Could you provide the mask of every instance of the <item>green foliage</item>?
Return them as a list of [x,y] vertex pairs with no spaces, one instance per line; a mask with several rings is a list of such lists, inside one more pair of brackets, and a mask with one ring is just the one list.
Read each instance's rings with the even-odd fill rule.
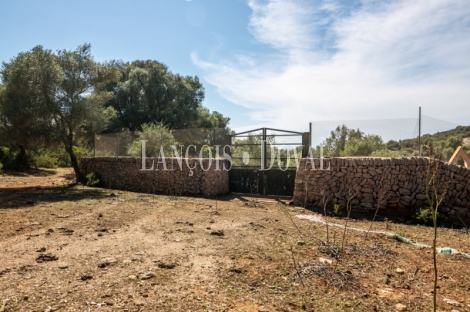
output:
[[[57,168],[70,167],[71,165],[69,156],[64,149],[58,147],[54,148],[49,148],[41,149],[37,151],[31,153],[31,165],[35,168]],[[79,154],[82,149],[74,146],[74,151],[78,151]]]
[[[372,134],[365,134],[359,129],[349,129],[344,125],[336,127],[335,131],[331,131],[330,135],[322,144],[324,147],[324,156],[341,156],[345,157],[350,156],[394,157],[403,157],[418,156],[418,138],[395,141],[391,140],[384,144],[380,136]],[[457,147],[463,145],[463,138],[470,137],[470,126],[459,126],[454,129],[437,133],[432,135],[426,134],[421,137],[421,149],[423,155],[428,154],[432,147],[434,155],[441,157],[444,160],[449,160]],[[464,147],[465,151],[470,151],[470,145]],[[320,146],[317,146],[316,153],[319,154]],[[461,159],[459,164],[462,164]]]
[[[233,165],[243,165],[243,156],[245,152],[249,154],[249,165],[254,166],[260,168],[261,164],[261,143],[263,138],[261,134],[255,134],[249,133],[245,138],[241,139],[237,139],[233,141],[232,152],[232,161]],[[271,155],[271,149],[269,145],[275,143],[275,135],[266,135],[266,142],[267,143],[266,150],[266,158],[268,162],[268,167],[271,159],[275,155]],[[276,153],[277,149],[273,148],[274,152]]]
[[381,148],[381,149],[373,151],[370,155],[372,157],[405,157],[412,156],[414,151],[407,149],[395,151],[396,150],[390,150],[386,148]]
[[178,143],[169,129],[161,123],[151,123],[147,124],[142,124],[142,131],[138,132],[138,136],[129,146],[127,150],[128,155],[135,156],[142,156],[142,141],[146,139],[146,157],[158,157],[160,153],[160,149],[162,146],[165,157],[171,157],[172,151],[171,145],[175,145],[178,150]]
[[398,151],[402,148],[401,147],[400,143],[394,140],[390,140],[390,141],[386,143],[386,149],[392,151]]
[[58,160],[57,158],[48,153],[40,153],[38,154],[33,156],[33,165],[36,169],[41,168],[57,168],[59,167]]
[[89,173],[86,177],[86,185],[92,187],[97,187],[102,185],[101,178],[100,174],[96,172],[91,172],[93,173]]
[[[340,156],[341,152],[343,152],[346,146],[346,142],[351,138],[357,136],[355,130],[348,129],[345,125],[338,126],[334,131],[331,131],[330,137],[325,140],[323,144],[330,152],[329,156]],[[319,153],[318,147],[317,152]]]
[[394,236],[394,238],[401,242],[403,240],[398,239],[400,238],[396,236],[405,237],[405,232],[403,230],[399,230],[393,233],[397,235]]
[[342,210],[341,206],[338,204],[334,204],[333,208],[332,215],[338,217],[342,216],[343,213]]
[[[433,153],[437,156],[441,156],[444,161],[448,161],[457,147],[462,145],[463,138],[470,137],[470,126],[459,126],[453,129],[436,133],[431,135],[429,134],[424,134],[421,139],[422,145],[422,154],[425,155],[429,153],[431,145],[433,147]],[[412,139],[407,139],[400,142],[402,148],[410,147],[417,151],[418,141],[417,137]]]
[[418,224],[429,225],[433,225],[433,214],[431,208],[427,207],[418,207],[415,211],[413,217],[413,218]]
[[85,157],[89,155],[89,151],[85,150],[83,147],[73,146],[73,151],[77,157],[79,159],[83,157]]
[[151,60],[137,60],[131,63],[114,63],[120,74],[120,80],[107,84],[104,89],[111,92],[112,96],[106,105],[115,109],[117,113],[110,127],[111,132],[119,131],[124,128],[134,131],[142,129],[142,125],[154,122],[161,122],[173,129],[182,128],[197,127],[198,111],[204,98],[204,88],[197,77],[179,75],[171,73],[164,64]]
[[22,170],[29,169],[31,165],[31,155],[20,149],[14,146],[11,148],[4,146],[0,146],[0,161],[3,165],[3,168],[9,170]]
[[[330,135],[322,144],[324,147],[324,153],[328,156],[370,156],[375,151],[385,149],[381,136],[370,134],[365,134],[358,129],[350,129],[343,125],[338,127],[333,131],[331,131]],[[317,146],[317,153],[320,153],[320,146]]]
[[[18,146],[19,152],[17,156],[18,160],[24,162],[26,150],[34,150],[62,145],[69,156],[71,164],[74,168],[77,180],[81,178],[77,157],[73,148],[89,133],[91,128],[90,123],[97,124],[106,124],[106,119],[111,117],[111,112],[102,106],[113,96],[110,92],[99,90],[105,84],[118,79],[119,74],[111,64],[101,64],[94,61],[91,55],[91,48],[90,44],[85,44],[72,51],[62,50],[55,53],[38,46],[25,53],[21,53],[9,63],[4,63],[0,72],[3,84],[0,90],[0,121],[2,125],[0,140],[10,145]],[[40,161],[49,166],[54,166],[53,161],[44,156]]]
[[[56,150],[59,146],[65,150],[69,159],[67,163],[73,166],[77,180],[82,178],[78,164],[78,160],[86,149],[91,149],[96,134],[106,132],[128,130],[143,130],[143,125],[158,122],[168,125],[171,129],[196,127],[209,129],[201,141],[205,144],[216,137],[210,133],[210,129],[221,128],[230,131],[227,127],[229,119],[217,112],[211,112],[201,105],[204,98],[204,89],[197,76],[184,76],[171,73],[166,66],[156,61],[149,60],[126,63],[113,61],[102,63],[95,62],[91,54],[91,46],[85,43],[74,50],[60,50],[55,53],[38,45],[29,51],[20,53],[9,61],[2,64],[0,70],[0,144],[11,149],[1,157],[4,168],[20,169],[32,166],[56,167],[64,164],[62,157],[58,157]],[[217,138],[224,137],[222,132]]]
[[341,156],[370,156],[374,151],[378,150],[383,149],[383,142],[380,136],[376,135],[361,135],[361,136],[350,139],[347,142],[344,151],[341,152]]
[[55,56],[50,50],[46,50],[41,46],[37,46],[30,51],[19,54],[8,63],[3,63],[0,72],[0,77],[3,85],[0,89],[0,142],[10,146],[15,144],[21,151],[20,159],[27,149],[35,149],[47,145],[54,137],[51,121],[54,113],[51,109],[50,104],[61,78],[61,71]]
[[12,153],[11,153],[9,148],[4,146],[0,146],[0,162],[2,163],[2,167],[6,167],[4,168],[7,169],[9,164],[12,162]]
[[197,112],[197,118],[191,126],[195,128],[205,128],[207,129],[218,128],[222,129],[227,127],[230,120],[230,118],[224,116],[216,111],[211,112],[206,108],[202,107],[198,107]]
[[[49,168],[70,167],[70,159],[68,154],[62,148],[44,148],[34,151],[26,151],[26,154],[21,161],[18,157],[20,150],[3,146],[0,149],[0,162],[4,165],[4,169],[13,170],[19,170],[29,168]],[[79,152],[82,149],[76,148]]]

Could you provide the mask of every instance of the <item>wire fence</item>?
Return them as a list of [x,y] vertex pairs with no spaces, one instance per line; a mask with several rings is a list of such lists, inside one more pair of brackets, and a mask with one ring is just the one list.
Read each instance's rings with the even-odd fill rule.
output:
[[[440,154],[444,160],[448,160],[457,147],[463,145],[466,150],[470,150],[470,127],[462,127],[450,122],[426,116],[419,118],[315,121],[310,123],[310,138],[306,139],[304,132],[299,132],[262,128],[237,134],[231,133],[227,129],[209,128],[178,129],[153,134],[143,138],[142,133],[125,131],[121,132],[96,135],[94,143],[94,156],[135,156],[140,157],[142,153],[142,140],[146,140],[146,157],[158,157],[163,150],[165,157],[181,156],[183,157],[222,158],[227,154],[231,154],[233,166],[263,167],[263,162],[267,167],[276,160],[279,166],[292,167],[296,165],[295,159],[305,156],[310,141],[314,157],[390,157],[427,156],[432,145],[435,154]],[[452,129],[456,129],[451,132],[445,132]],[[231,148],[224,148],[227,144]]]
[[144,136],[139,132],[132,132],[126,131],[115,133],[100,134],[95,136],[94,145],[94,157],[101,157],[132,156],[142,156],[142,140],[146,140],[146,156],[153,157],[159,157],[162,148],[164,153],[165,157],[172,157],[174,153],[173,145],[180,156],[185,155],[187,150],[189,156],[199,156],[208,157],[209,153],[215,158],[223,156],[223,147],[225,143],[225,136],[228,132],[227,129],[213,128],[193,128],[189,129],[180,129],[170,130],[169,133],[154,133],[148,136]]
[[451,140],[448,135],[440,137],[438,134],[455,128],[459,125],[450,122],[426,116],[420,118],[384,119],[358,120],[343,120],[317,121],[311,122],[311,145],[318,155],[321,151],[325,157],[341,156],[348,157],[358,156],[363,157],[400,157],[426,155],[429,151],[431,145],[433,145],[434,151],[442,154],[443,158],[447,158],[459,144],[463,144],[462,140]]

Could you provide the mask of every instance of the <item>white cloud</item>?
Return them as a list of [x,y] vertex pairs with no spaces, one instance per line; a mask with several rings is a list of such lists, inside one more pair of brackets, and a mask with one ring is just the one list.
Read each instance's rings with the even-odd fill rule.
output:
[[249,0],[248,5],[253,10],[248,27],[255,39],[276,49],[278,53],[268,58],[243,55],[215,62],[202,61],[196,54],[192,55],[193,62],[205,71],[205,79],[216,87],[219,93],[231,102],[252,109],[251,117],[254,123],[279,128],[305,130],[310,120],[413,117],[417,115],[418,106],[422,106],[425,114],[463,124],[470,115],[470,3],[466,0],[365,1],[353,7],[347,7],[334,1],[271,0],[267,1]]

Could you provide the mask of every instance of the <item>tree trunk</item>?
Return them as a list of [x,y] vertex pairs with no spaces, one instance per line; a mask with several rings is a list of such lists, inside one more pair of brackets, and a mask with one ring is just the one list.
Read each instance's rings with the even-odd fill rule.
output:
[[70,138],[68,138],[67,142],[64,142],[66,152],[69,154],[72,166],[74,170],[76,181],[76,183],[81,182],[81,183],[85,183],[86,182],[86,178],[82,175],[78,162],[77,158],[74,152],[73,151],[73,140]]
[[14,166],[16,167],[15,169],[23,170],[24,169],[29,169],[29,165],[26,158],[26,151],[25,147],[21,145],[17,145],[19,149],[19,152],[15,158],[15,162]]

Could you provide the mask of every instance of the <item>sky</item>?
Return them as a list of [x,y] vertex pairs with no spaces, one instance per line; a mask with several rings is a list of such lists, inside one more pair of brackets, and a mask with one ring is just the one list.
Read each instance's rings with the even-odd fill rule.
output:
[[84,43],[91,43],[95,61],[150,59],[166,64],[172,72],[199,77],[205,88],[204,106],[231,118],[229,127],[238,131],[264,127],[308,132],[309,122],[314,121],[417,118],[420,105],[424,115],[460,125],[470,125],[470,1],[466,0],[251,0],[112,0],[90,1],[28,0],[22,1],[2,0],[0,12],[0,62],[7,62],[18,54],[39,45],[52,50],[73,49]]

